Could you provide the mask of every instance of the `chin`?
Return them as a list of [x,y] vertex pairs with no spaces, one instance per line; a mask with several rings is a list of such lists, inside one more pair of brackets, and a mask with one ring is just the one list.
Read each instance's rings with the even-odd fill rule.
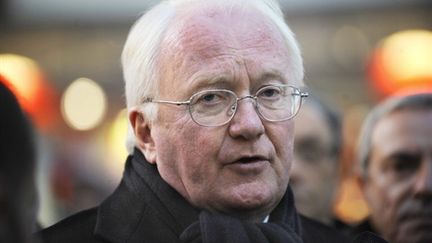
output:
[[227,214],[246,220],[257,221],[261,220],[265,217],[270,214],[271,211],[275,208],[279,201],[269,197],[262,198],[260,197],[252,197],[248,198],[243,197],[239,200],[230,201],[225,204],[223,211]]
[[227,187],[223,190],[220,190],[217,195],[212,196],[213,200],[207,201],[211,206],[213,203],[213,210],[240,217],[241,218],[246,218],[250,215],[262,215],[267,216],[277,205],[283,196],[285,192],[277,188],[273,188],[271,185],[253,182],[232,186],[234,187]]
[[261,207],[265,207],[265,206],[270,204],[274,204],[279,201],[282,196],[277,196],[273,191],[264,189],[260,189],[256,187],[250,190],[244,190],[239,193],[234,194],[232,198],[234,199],[233,204],[237,204],[239,208],[250,209],[258,208]]

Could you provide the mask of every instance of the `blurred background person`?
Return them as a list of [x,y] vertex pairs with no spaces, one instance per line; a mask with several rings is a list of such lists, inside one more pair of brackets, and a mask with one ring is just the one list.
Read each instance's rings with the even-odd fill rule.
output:
[[290,180],[295,196],[297,209],[303,214],[331,226],[342,229],[348,226],[334,216],[333,210],[337,195],[339,186],[341,170],[340,168],[342,144],[342,125],[340,115],[338,110],[322,100],[309,90],[310,96],[304,101],[302,109],[296,118],[294,161]]
[[36,230],[36,218],[37,206],[34,171],[36,162],[35,147],[33,136],[32,126],[26,116],[21,109],[14,95],[4,84],[4,79],[0,75],[0,177],[0,242],[15,243],[26,243],[30,242],[30,236],[32,232]]
[[432,242],[432,92],[414,95],[395,97],[380,104],[369,114],[363,126],[359,142],[358,161],[361,167],[360,184],[370,209],[370,217],[356,228],[357,232],[367,230],[379,233],[392,243],[423,243]]

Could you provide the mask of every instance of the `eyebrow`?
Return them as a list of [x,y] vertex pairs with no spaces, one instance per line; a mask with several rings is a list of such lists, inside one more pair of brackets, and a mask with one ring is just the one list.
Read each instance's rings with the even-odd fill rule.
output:
[[199,91],[202,90],[210,88],[214,88],[218,89],[221,88],[228,89],[233,88],[233,82],[228,81],[233,79],[232,78],[227,76],[228,75],[219,75],[215,76],[211,75],[201,75],[192,81],[191,89],[190,90],[191,94]]
[[[216,76],[211,73],[206,73],[204,74],[198,74],[193,78],[190,90],[189,89],[188,95],[191,95],[196,92],[206,89],[210,88],[221,89],[225,89],[232,90],[235,86],[235,82],[231,81],[235,78],[230,74],[222,73],[218,73]],[[250,86],[252,90],[256,90],[260,88],[264,84],[284,84],[288,81],[283,77],[282,73],[278,70],[273,69],[273,70],[268,71],[261,73],[259,77],[250,81]],[[278,82],[265,83],[272,80],[276,81]]]
[[258,77],[260,78],[256,79],[260,82],[265,82],[271,80],[276,80],[282,83],[287,83],[287,82],[280,71],[276,70],[272,70],[271,72],[265,72]]

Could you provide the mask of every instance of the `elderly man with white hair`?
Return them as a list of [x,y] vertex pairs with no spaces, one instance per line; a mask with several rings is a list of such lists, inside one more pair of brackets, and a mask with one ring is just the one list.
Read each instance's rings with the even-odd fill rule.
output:
[[121,183],[114,193],[99,206],[70,217],[38,234],[44,242],[114,242],[118,243],[133,242],[199,242],[212,243],[237,242],[241,243],[348,242],[341,234],[326,226],[298,215],[295,209],[293,195],[288,185],[293,156],[294,117],[299,110],[302,100],[307,94],[300,89],[303,85],[303,66],[300,51],[277,3],[271,0],[174,0],[160,2],[137,21],[129,34],[122,56],[130,131],[128,143],[130,153]]

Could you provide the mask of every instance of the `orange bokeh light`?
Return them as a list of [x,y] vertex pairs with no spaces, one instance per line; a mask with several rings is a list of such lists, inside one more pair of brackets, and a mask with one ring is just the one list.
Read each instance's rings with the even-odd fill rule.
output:
[[396,33],[383,40],[378,46],[373,54],[369,68],[369,75],[371,79],[371,85],[380,96],[388,96],[392,94],[404,92],[408,93],[430,91],[432,90],[432,32],[424,30],[410,30]]
[[47,131],[57,119],[57,115],[58,99],[55,90],[47,83],[43,73],[37,63],[27,57],[11,54],[2,54],[0,57],[0,73],[1,77],[0,81],[6,84],[10,88],[17,98],[21,106],[30,116],[37,127]]

